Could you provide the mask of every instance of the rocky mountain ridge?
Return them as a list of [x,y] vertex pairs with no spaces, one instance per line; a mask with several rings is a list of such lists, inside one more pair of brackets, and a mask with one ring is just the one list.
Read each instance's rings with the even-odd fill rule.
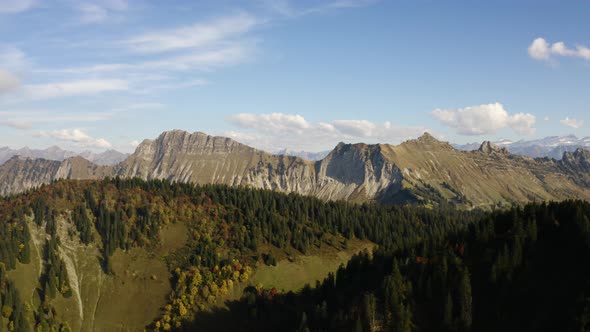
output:
[[327,200],[345,200],[357,202],[375,201],[382,202],[422,202],[428,204],[446,201],[466,207],[486,206],[533,200],[559,200],[569,198],[590,199],[590,175],[589,152],[583,149],[565,153],[562,160],[537,159],[509,154],[507,149],[485,141],[477,150],[468,152],[458,150],[446,142],[439,141],[427,133],[417,139],[407,141],[395,146],[387,144],[339,144],[323,159],[316,161],[305,160],[298,157],[271,154],[245,145],[228,138],[174,130],[163,133],[154,140],[144,140],[130,156],[115,166],[98,166],[80,157],[66,159],[62,162],[14,157],[0,167],[0,194],[6,195],[22,191],[59,179],[97,179],[107,176],[135,177],[206,184],[210,183],[252,187],[310,195]]
[[15,156],[28,157],[27,158],[53,160],[60,161],[77,156],[82,157],[98,165],[115,165],[127,158],[128,154],[113,150],[108,150],[98,153],[87,151],[77,152],[65,150],[57,146],[52,146],[45,149],[32,149],[28,147],[24,147],[19,149],[13,149],[6,147],[0,147],[0,165],[4,163]]
[[[567,135],[565,136],[549,136],[544,138],[532,140],[524,140],[514,141],[503,139],[492,142],[495,145],[506,148],[513,154],[521,155],[535,158],[544,157],[552,158],[558,160],[563,157],[564,152],[573,152],[579,148],[590,149],[590,137],[579,138],[574,135]],[[454,147],[460,150],[469,151],[476,150],[480,147],[480,143],[470,143],[466,144],[454,144]]]

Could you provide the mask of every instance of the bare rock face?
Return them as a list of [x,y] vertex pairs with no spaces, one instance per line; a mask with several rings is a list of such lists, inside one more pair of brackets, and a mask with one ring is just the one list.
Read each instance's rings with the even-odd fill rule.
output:
[[26,157],[15,156],[0,166],[0,195],[6,195],[20,192],[40,186],[42,184],[46,184],[59,179],[98,179],[103,178],[112,174],[112,168],[107,166],[98,166],[81,157],[73,157],[60,162],[52,160],[24,158]]
[[385,144],[338,144],[323,160],[311,161],[291,156],[270,154],[242,144],[228,138],[176,130],[162,133],[156,140],[144,140],[132,155],[116,166],[98,166],[78,156],[60,162],[35,159],[13,158],[0,167],[0,194],[4,195],[19,192],[58,179],[98,179],[108,176],[134,177],[206,184],[239,185],[314,196],[327,200],[345,200],[357,202],[376,201],[381,202],[416,201],[430,202],[451,201],[467,208],[533,200],[557,200],[569,198],[590,198],[590,152],[583,150],[565,153],[562,160],[536,159],[511,155],[504,149],[485,141],[477,151],[467,152],[458,150],[426,133],[417,139],[407,141],[397,146]]
[[394,176],[390,174],[394,169],[393,164],[386,168],[384,159],[379,157],[379,151],[369,151],[366,145],[353,146],[341,144],[324,159],[316,162],[304,160],[297,157],[271,154],[246,146],[228,138],[211,136],[201,133],[192,134],[182,131],[170,131],[162,134],[154,141],[146,140],[139,145],[134,154],[116,167],[115,174],[124,177],[140,177],[146,179],[162,179],[203,184],[209,183],[233,185],[244,185],[284,192],[295,192],[325,199],[350,199],[367,200],[372,199]]
[[379,200],[391,185],[400,187],[402,178],[400,169],[383,156],[380,145],[352,144],[340,143],[327,157],[316,163],[318,183],[318,189],[314,194],[321,198],[336,200],[366,201],[372,199]]
[[570,174],[573,179],[578,183],[583,186],[590,187],[590,151],[579,148],[572,152],[564,152],[562,159],[558,162],[562,170],[566,173]]
[[3,164],[0,168],[0,194],[6,195],[37,187],[41,184],[51,182],[59,168],[61,163],[58,161],[52,161],[41,159],[32,159],[18,156],[14,156]]
[[481,145],[478,150],[479,151],[486,154],[497,154],[508,155],[509,153],[508,149],[504,147],[500,147],[494,144],[489,141],[484,141]]

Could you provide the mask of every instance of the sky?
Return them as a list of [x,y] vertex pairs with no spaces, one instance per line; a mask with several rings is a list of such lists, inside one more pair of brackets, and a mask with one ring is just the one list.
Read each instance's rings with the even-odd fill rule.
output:
[[0,146],[43,148],[55,145],[68,149],[102,151],[110,148],[130,153],[144,138],[153,139],[166,130],[179,129],[229,137],[269,152],[281,149],[321,151],[333,148],[339,141],[396,144],[427,131],[443,140],[458,143],[503,139],[527,140],[556,135],[590,136],[590,26],[588,1],[501,0],[489,1],[353,0],[150,1],[146,0],[0,0]]

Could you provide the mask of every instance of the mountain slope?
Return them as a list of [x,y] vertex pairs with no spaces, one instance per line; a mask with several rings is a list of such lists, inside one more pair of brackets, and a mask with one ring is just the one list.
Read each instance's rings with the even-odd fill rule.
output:
[[0,193],[7,194],[21,191],[59,178],[80,179],[101,178],[105,176],[136,177],[144,179],[160,179],[201,184],[221,184],[252,187],[314,196],[327,200],[345,200],[357,202],[375,201],[382,202],[417,202],[441,204],[445,200],[465,207],[485,206],[535,200],[559,200],[569,198],[590,199],[588,159],[584,150],[564,154],[564,160],[534,159],[510,154],[506,149],[484,142],[478,150],[469,152],[457,150],[447,143],[438,141],[427,133],[417,139],[408,141],[396,146],[385,144],[340,144],[320,161],[309,161],[296,157],[270,154],[242,144],[228,138],[210,136],[203,133],[191,133],[176,130],[162,133],[156,140],[144,140],[127,159],[115,166],[97,166],[79,157],[60,162],[37,161],[19,158],[13,159],[0,167]]
[[491,203],[508,203],[516,201],[555,200],[578,197],[588,198],[590,193],[587,187],[576,184],[573,179],[584,172],[580,169],[567,173],[562,171],[560,163],[549,160],[533,159],[509,154],[507,150],[485,141],[477,151],[465,152],[457,150],[448,144],[440,142],[426,134],[420,138],[405,142],[397,146],[387,146],[388,156],[402,170],[406,186],[420,192],[433,192],[448,200],[454,200],[472,206],[487,205]]
[[42,184],[46,184],[59,179],[97,179],[112,175],[112,168],[108,166],[98,166],[81,157],[73,157],[60,162],[51,160],[26,158],[18,156],[14,156],[0,167],[0,195],[6,195],[20,192],[40,186]]

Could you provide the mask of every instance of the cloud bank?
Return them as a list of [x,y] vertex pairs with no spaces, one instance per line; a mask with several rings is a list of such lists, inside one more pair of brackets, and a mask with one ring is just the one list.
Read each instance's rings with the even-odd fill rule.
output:
[[334,147],[339,141],[353,142],[380,143],[390,143],[395,144],[407,139],[416,137],[429,130],[423,127],[408,127],[394,125],[390,122],[378,123],[366,120],[335,120],[328,122],[310,122],[301,115],[280,113],[255,114],[251,113],[240,113],[227,117],[227,121],[240,129],[239,131],[228,131],[223,134],[243,142],[270,151],[286,148],[295,149],[303,149],[312,151]]
[[517,113],[512,115],[507,112],[502,104],[498,103],[485,104],[456,109],[436,109],[430,114],[443,124],[451,128],[455,129],[458,134],[467,135],[478,135],[493,134],[504,128],[510,128],[519,134],[526,135],[534,134],[535,130],[534,126],[536,121],[535,115],[527,113]]
[[94,138],[90,136],[81,129],[61,129],[63,130],[47,131],[38,132],[38,136],[51,138],[62,141],[72,143],[78,147],[87,148],[108,148],[112,147],[112,144],[103,138]]

